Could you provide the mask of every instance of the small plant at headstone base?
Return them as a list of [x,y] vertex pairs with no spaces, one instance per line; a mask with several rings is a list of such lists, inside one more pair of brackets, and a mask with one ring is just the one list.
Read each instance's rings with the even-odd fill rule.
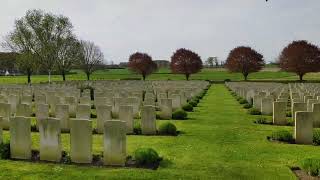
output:
[[97,118],[97,115],[92,113],[90,114],[90,118]]
[[239,96],[235,98],[237,99],[235,100],[239,101],[243,99],[243,98]]
[[141,126],[140,122],[135,122],[134,125],[134,130],[133,128],[134,134],[138,135],[142,134]]
[[173,123],[169,122],[165,122],[165,123],[160,124],[158,131],[159,134],[162,135],[169,135],[176,136],[177,134],[177,129],[175,125]]
[[242,98],[242,99],[239,100],[240,105],[241,104],[245,104],[248,103],[247,100],[246,100]]
[[286,117],[292,117],[292,113],[293,112],[290,111],[286,112]]
[[175,110],[172,114],[172,119],[177,120],[183,120],[187,119],[187,112],[186,112],[182,109],[179,109]]
[[150,148],[137,148],[139,149],[135,150],[133,158],[135,161],[137,166],[140,167],[145,167],[155,169],[159,166],[159,164],[162,159],[154,149]]
[[320,145],[320,130],[318,129],[314,129],[313,132],[313,143],[316,145]]
[[31,132],[38,132],[38,130],[36,124],[32,124],[31,127]]
[[261,113],[258,109],[254,108],[252,108],[248,110],[248,113],[251,115],[261,115]]
[[254,119],[254,123],[259,124],[272,124],[272,122],[268,121],[266,117],[258,117],[255,121]]
[[196,101],[192,100],[188,102],[191,106],[196,107],[198,103]]
[[320,159],[318,158],[308,158],[301,161],[301,168],[308,174],[312,176],[319,176],[320,174]]
[[252,105],[248,103],[247,103],[243,105],[243,108],[248,109],[252,108]]
[[277,141],[292,143],[294,142],[293,136],[291,132],[287,130],[279,130],[272,132],[272,133],[270,137],[268,137],[270,140]]
[[72,160],[71,162],[71,157],[70,156],[66,151],[62,151],[61,163],[66,164],[71,164]]
[[193,106],[188,103],[188,104],[183,105],[182,108],[184,110],[188,112],[194,111],[193,110]]
[[200,101],[201,100],[196,97],[194,97],[190,100],[192,101],[196,101],[194,102],[199,103]]
[[1,159],[10,159],[10,154],[11,156],[10,151],[10,143],[8,142],[4,142],[0,144],[0,155]]

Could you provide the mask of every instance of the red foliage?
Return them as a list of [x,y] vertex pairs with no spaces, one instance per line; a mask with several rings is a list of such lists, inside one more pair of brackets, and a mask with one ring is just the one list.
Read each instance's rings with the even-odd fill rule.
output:
[[248,47],[241,46],[234,49],[230,52],[225,65],[228,70],[232,72],[238,72],[242,73],[246,81],[248,75],[253,72],[257,72],[263,68],[265,63],[263,59],[263,56],[257,52],[253,49],[249,47]]
[[319,48],[315,45],[311,44],[306,41],[302,40],[303,41],[294,41],[284,48],[279,58],[280,64],[280,68],[285,71],[297,73],[295,74],[299,75],[301,81],[303,77],[306,73],[311,72],[316,72],[320,71],[320,52]]
[[200,72],[203,66],[202,67],[202,63],[201,59],[199,55],[189,50],[185,49],[181,48],[183,49],[178,49],[173,55],[171,58],[171,69],[173,73],[181,74],[185,74],[187,80],[188,80],[190,75],[196,73]]
[[143,76],[143,80],[145,80],[146,76],[150,75],[151,74],[155,71],[157,70],[157,65],[148,54],[144,53],[137,52],[137,53],[132,54],[129,59],[128,67],[130,70],[142,75]]

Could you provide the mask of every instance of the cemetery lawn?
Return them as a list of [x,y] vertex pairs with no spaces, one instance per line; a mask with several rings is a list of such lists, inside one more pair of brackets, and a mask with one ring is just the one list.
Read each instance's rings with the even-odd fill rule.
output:
[[[229,73],[226,69],[222,68],[205,68],[199,73],[191,75],[190,80],[203,80],[222,81],[226,80],[239,81],[243,81],[243,76],[239,73]],[[283,72],[276,68],[270,68],[268,67],[259,72],[253,73],[248,76],[248,79],[252,81],[298,81],[299,77],[293,73]],[[140,75],[132,73],[127,69],[111,69],[107,70],[101,70],[94,72],[91,76],[91,80],[136,80],[142,79]],[[160,69],[159,71],[147,77],[147,80],[185,80],[185,76],[180,74],[172,74],[169,69]],[[0,84],[15,83],[27,83],[27,76],[0,76]],[[77,80],[86,80],[86,75],[82,71],[78,70],[72,70],[70,74],[66,75],[66,81]],[[32,83],[48,82],[48,75],[32,75],[31,78]],[[304,78],[306,80],[316,81],[320,81],[320,73],[307,73]],[[52,81],[62,81],[62,75],[51,75]]]
[[[273,143],[266,140],[266,136],[271,134],[272,131],[278,129],[288,129],[292,130],[292,127],[280,127],[265,125],[258,125],[251,122],[256,118],[246,113],[246,112],[231,95],[224,85],[220,84],[217,85],[213,84],[207,94],[193,113],[189,113],[190,119],[183,121],[173,121],[183,133],[177,137],[151,136],[128,136],[128,155],[132,154],[133,151],[139,147],[151,147],[158,151],[164,159],[158,170],[152,170],[128,168],[103,168],[69,165],[47,164],[42,163],[36,164],[27,162],[4,160],[0,160],[0,179],[9,178],[22,179],[295,179],[295,175],[291,171],[289,167],[299,165],[299,161],[305,158],[312,157],[320,157],[320,147],[301,145]],[[94,153],[99,153],[102,149],[102,137],[94,134]],[[68,151],[69,147],[69,136],[65,134],[62,137],[64,149]],[[39,140],[38,134],[33,133],[32,137],[34,142]],[[39,143],[34,143],[32,148],[37,148]],[[4,132],[5,139],[8,139],[8,133]]]

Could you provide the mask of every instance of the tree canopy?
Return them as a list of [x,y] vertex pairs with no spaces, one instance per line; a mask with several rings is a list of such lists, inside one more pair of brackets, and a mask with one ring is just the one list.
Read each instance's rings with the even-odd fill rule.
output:
[[132,71],[142,75],[143,79],[144,81],[146,77],[147,76],[151,74],[157,70],[157,64],[153,61],[151,56],[146,53],[143,53],[137,52],[133,54],[129,57],[129,59],[128,68]]
[[241,47],[237,47],[230,51],[230,52],[226,61],[225,67],[230,71],[233,72],[238,72],[242,73],[246,81],[248,76],[248,75],[253,72],[257,72],[263,68],[265,64],[264,60],[262,55],[250,47],[240,46]]
[[187,49],[181,48],[176,51],[171,58],[171,69],[173,73],[182,74],[184,74],[187,80],[189,80],[190,75],[196,73],[200,72],[203,67],[202,61],[199,55],[192,51]]
[[311,72],[316,72],[320,71],[320,51],[318,47],[304,40],[300,40],[302,41],[294,41],[284,48],[280,55],[279,59],[280,63],[280,68],[285,71],[292,72],[296,73],[301,81],[303,80],[303,77],[306,73]]

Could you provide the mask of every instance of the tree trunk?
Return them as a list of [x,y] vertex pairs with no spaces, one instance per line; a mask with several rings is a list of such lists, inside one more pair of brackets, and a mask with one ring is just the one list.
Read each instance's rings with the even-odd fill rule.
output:
[[48,73],[48,79],[50,85],[51,82],[51,70],[49,70]]
[[63,82],[64,80],[65,82],[66,78],[65,71],[62,71]]
[[146,76],[146,75],[143,75],[143,79],[145,82]]
[[86,73],[87,79],[89,82],[90,78],[90,73]]
[[243,73],[244,79],[246,81],[247,81],[248,73]]
[[31,73],[27,73],[28,83],[29,84],[31,84]]
[[187,82],[188,81],[189,81],[190,74],[185,74]]
[[303,77],[304,75],[303,74],[299,74],[299,80],[302,81],[303,81]]

